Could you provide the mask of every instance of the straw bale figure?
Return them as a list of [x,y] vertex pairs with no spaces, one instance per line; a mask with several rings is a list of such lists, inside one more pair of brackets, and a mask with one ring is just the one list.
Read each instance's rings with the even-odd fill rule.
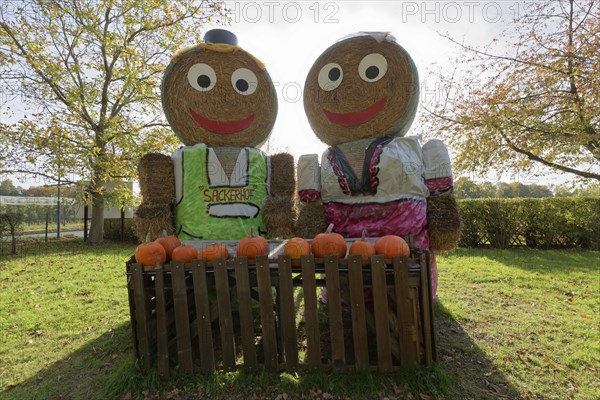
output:
[[154,238],[164,230],[174,233],[182,240],[236,240],[248,235],[250,228],[261,235],[271,237],[290,236],[297,212],[294,203],[296,189],[293,157],[285,153],[269,156],[257,148],[266,141],[274,125],[277,113],[277,98],[273,83],[262,62],[238,46],[236,35],[223,29],[213,29],[205,34],[203,43],[181,51],[174,56],[164,75],[161,89],[162,105],[169,124],[184,145],[169,157],[161,154],[150,154],[143,157],[138,166],[143,201],[137,211],[138,235],[141,240],[149,231]]
[[[320,159],[317,154],[300,156],[298,167],[299,198],[303,202],[298,219],[297,232],[309,237],[321,231],[322,225],[305,222],[320,213],[325,224],[334,224],[334,230],[346,237],[360,237],[364,229],[368,237],[379,237],[389,234],[413,237],[415,247],[425,250],[449,250],[455,247],[460,233],[460,218],[452,192],[453,186],[451,163],[446,146],[435,138],[421,145],[421,137],[407,136],[416,113],[419,99],[419,81],[416,67],[410,56],[388,32],[361,32],[347,37],[330,46],[314,63],[307,76],[304,88],[304,108],[312,129],[318,138],[330,146]],[[437,270],[434,257],[431,257],[432,289],[435,297],[437,285]]]

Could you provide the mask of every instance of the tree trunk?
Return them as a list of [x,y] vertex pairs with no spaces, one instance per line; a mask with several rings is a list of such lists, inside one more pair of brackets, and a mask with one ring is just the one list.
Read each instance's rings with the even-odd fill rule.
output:
[[89,236],[89,240],[91,244],[98,244],[102,243],[103,239],[104,225],[104,195],[98,192],[99,191],[94,191],[91,196],[92,196],[92,212],[90,232]]
[[12,239],[11,240],[11,255],[16,255],[17,251],[17,239],[15,231],[11,232]]

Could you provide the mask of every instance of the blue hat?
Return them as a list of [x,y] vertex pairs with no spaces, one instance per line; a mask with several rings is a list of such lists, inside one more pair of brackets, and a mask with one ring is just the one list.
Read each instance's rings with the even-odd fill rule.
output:
[[206,32],[204,36],[204,40],[206,43],[219,44],[227,44],[237,46],[238,41],[236,35],[229,31],[224,29],[213,29]]

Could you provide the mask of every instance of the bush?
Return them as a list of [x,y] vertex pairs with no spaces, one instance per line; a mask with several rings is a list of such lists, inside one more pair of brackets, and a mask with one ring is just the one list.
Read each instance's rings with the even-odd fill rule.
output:
[[459,245],[466,247],[475,247],[485,245],[500,248],[511,246],[523,246],[543,248],[572,247],[591,249],[600,249],[600,198],[528,198],[524,199],[466,199],[458,201],[463,221],[463,232]]
[[[104,239],[115,241],[121,241],[121,221],[119,217],[115,219],[104,219]],[[124,241],[129,242],[137,243],[138,241],[135,231],[135,226],[134,219],[130,218],[125,219],[124,234]]]

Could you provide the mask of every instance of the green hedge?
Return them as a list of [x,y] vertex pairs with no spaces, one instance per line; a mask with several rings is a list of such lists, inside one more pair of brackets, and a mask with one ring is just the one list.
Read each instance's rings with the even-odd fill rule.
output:
[[523,246],[543,248],[574,247],[589,249],[600,249],[600,198],[524,198],[520,199],[470,199],[458,200],[463,221],[463,231],[459,245],[466,247],[474,247],[486,245],[499,248],[505,248],[511,246]]

